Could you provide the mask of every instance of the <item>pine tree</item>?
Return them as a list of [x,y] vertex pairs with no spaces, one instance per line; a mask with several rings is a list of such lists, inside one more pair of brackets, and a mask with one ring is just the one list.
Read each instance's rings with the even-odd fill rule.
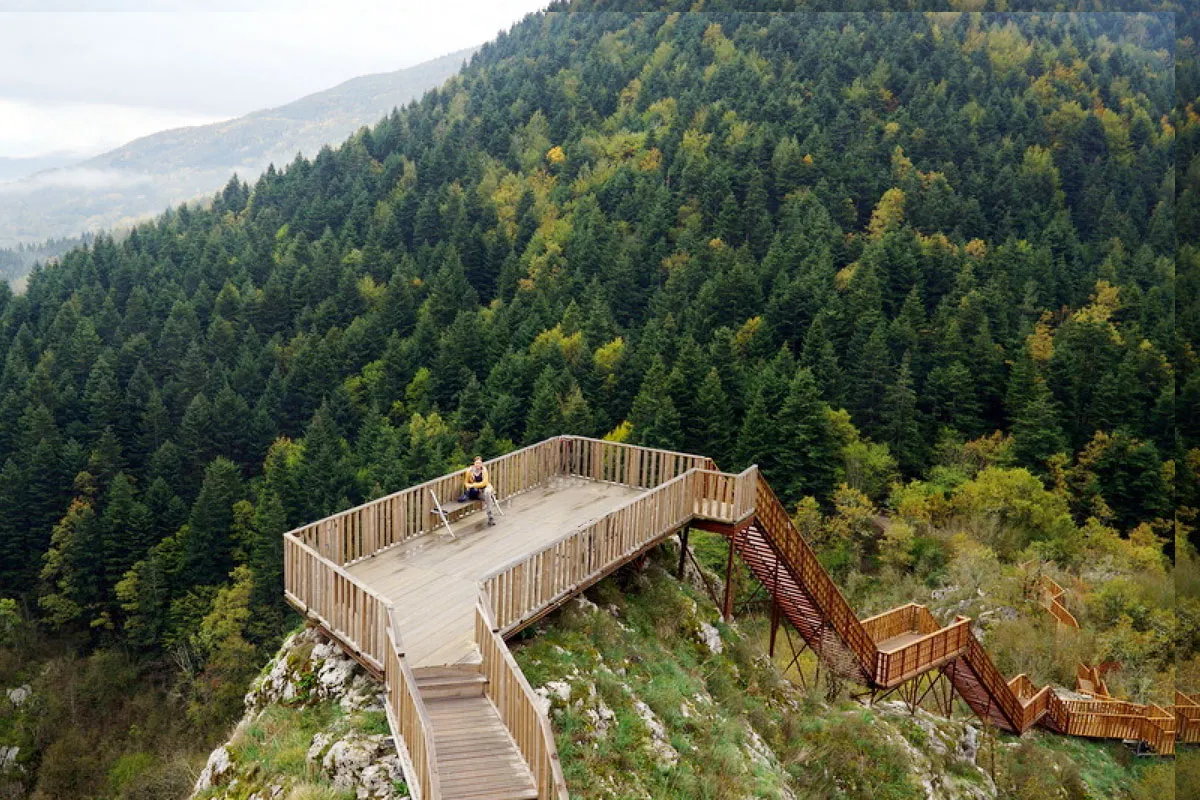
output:
[[657,444],[652,446],[680,447],[682,437],[682,420],[671,399],[672,387],[665,364],[660,356],[655,356],[630,409],[629,420],[633,427],[634,440],[640,444],[651,446],[649,442],[670,442],[670,444]]
[[1032,396],[1016,415],[1013,424],[1013,455],[1020,463],[1042,472],[1049,458],[1055,454],[1067,452],[1067,444],[1059,419],[1057,404],[1043,381],[1039,380],[1033,384]]
[[663,396],[651,415],[643,423],[640,429],[635,427],[635,442],[641,446],[677,450],[682,446],[683,434],[681,417],[669,396]]
[[211,462],[205,470],[201,488],[190,514],[186,535],[181,539],[180,571],[188,586],[216,586],[224,581],[233,567],[232,546],[230,535],[234,520],[233,505],[243,498],[243,490],[237,466],[227,459],[219,457]]
[[696,392],[696,401],[695,434],[697,445],[693,452],[708,454],[712,458],[720,465],[730,464],[732,460],[731,445],[736,432],[733,423],[733,415],[729,400],[716,369],[710,368]]
[[778,433],[774,417],[768,407],[764,392],[761,387],[755,393],[746,412],[737,438],[736,455],[734,469],[740,470],[757,463],[763,475],[769,481],[774,481],[776,474]]
[[315,414],[305,433],[303,466],[301,479],[308,501],[309,516],[315,520],[352,504],[353,490],[353,477],[350,471],[348,446],[334,421],[330,406],[327,402]]
[[99,609],[104,595],[103,556],[103,541],[94,506],[94,484],[90,475],[82,472],[74,481],[78,494],[52,532],[49,548],[44,555],[40,578],[49,589],[37,599],[45,622],[52,627],[59,628],[90,622]]
[[561,412],[562,422],[561,433],[588,436],[595,435],[594,417],[590,407],[579,386],[573,383],[561,403]]
[[212,409],[207,397],[202,393],[195,396],[188,405],[179,426],[178,442],[184,454],[186,475],[193,478],[200,475],[204,467],[214,454],[212,441],[210,436]]
[[811,371],[823,398],[834,403],[840,403],[843,393],[843,375],[834,347],[827,334],[824,315],[818,315],[806,334],[799,364]]
[[836,475],[837,447],[828,417],[828,407],[821,399],[819,389],[811,371],[802,367],[797,370],[785,400],[778,414],[776,445],[779,451],[777,470],[781,498],[788,507],[807,495],[825,498],[832,492]]
[[254,512],[253,529],[253,538],[250,544],[247,563],[252,575],[251,606],[257,612],[250,628],[253,637],[258,641],[266,641],[279,630],[286,608],[283,592],[283,534],[288,528],[285,510],[279,496],[269,488],[261,492]]
[[563,422],[562,403],[560,398],[561,376],[553,367],[546,367],[535,382],[532,399],[526,419],[524,440],[527,445],[562,433]]
[[917,405],[917,396],[912,384],[910,356],[907,352],[902,360],[895,382],[886,393],[883,406],[885,418],[883,425],[884,440],[889,446],[902,470],[912,474],[921,466],[924,456],[924,444],[921,430],[922,426]]
[[103,511],[100,517],[100,536],[102,541],[104,588],[106,593],[110,593],[112,589],[134,563],[145,556],[153,541],[152,519],[149,509],[137,499],[133,480],[121,472],[112,479],[103,501]]
[[886,325],[881,322],[872,331],[860,350],[854,356],[848,396],[855,425],[867,436],[878,439],[883,431],[885,415],[889,413],[888,403],[879,401],[887,396],[888,387],[894,384],[893,372],[886,337]]
[[98,438],[105,429],[117,426],[121,418],[121,397],[114,371],[107,354],[102,354],[89,374],[84,395],[88,413],[88,426],[93,437]]
[[249,466],[251,453],[250,428],[251,415],[249,405],[227,382],[216,395],[211,407],[210,419],[210,436],[214,453],[229,458],[240,465]]
[[981,434],[983,429],[977,392],[978,388],[968,368],[956,360],[945,366],[936,367],[929,372],[924,393],[929,405],[931,415],[937,423],[954,429],[970,438]]

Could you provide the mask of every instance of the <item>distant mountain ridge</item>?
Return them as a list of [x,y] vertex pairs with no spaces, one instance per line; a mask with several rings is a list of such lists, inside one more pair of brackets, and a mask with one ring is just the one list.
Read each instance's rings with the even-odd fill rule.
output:
[[402,106],[453,76],[478,48],[467,48],[405,69],[357,77],[279,107],[257,111],[228,121],[158,132],[72,166],[42,171],[22,180],[0,185],[0,248],[122,226],[160,211],[173,204],[217,191],[234,171],[251,180],[271,163],[279,165],[292,161],[299,151],[310,157],[323,145],[341,142],[361,126],[375,123],[395,107]]

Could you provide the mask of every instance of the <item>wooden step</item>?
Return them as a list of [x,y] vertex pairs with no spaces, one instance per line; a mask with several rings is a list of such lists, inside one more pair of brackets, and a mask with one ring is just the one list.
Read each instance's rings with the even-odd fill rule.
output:
[[426,703],[438,699],[479,697],[483,697],[488,682],[486,677],[474,666],[452,666],[448,667],[433,667],[419,668],[413,671],[418,690]]
[[485,696],[473,697],[452,697],[427,701],[426,706],[432,724],[443,800],[536,800],[538,795],[532,774],[492,702]]

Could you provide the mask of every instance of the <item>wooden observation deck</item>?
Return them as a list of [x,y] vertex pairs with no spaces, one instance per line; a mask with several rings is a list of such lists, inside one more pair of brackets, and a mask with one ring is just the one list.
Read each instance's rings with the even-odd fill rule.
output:
[[1018,734],[1037,724],[1065,734],[1135,740],[1163,755],[1174,752],[1176,728],[1200,739],[1200,706],[1183,694],[1171,711],[1108,699],[1062,700],[1047,686],[1037,690],[1025,676],[1004,679],[962,616],[942,626],[925,607],[911,604],[860,621],[754,466],[739,474],[720,473],[709,458],[563,435],[487,462],[504,515],[493,528],[476,512],[456,520],[451,536],[435,505],[458,496],[464,483],[459,471],[285,533],[285,593],[288,600],[386,683],[388,718],[408,771],[410,790],[421,800],[566,800],[567,792],[550,726],[504,640],[675,533],[695,527],[719,532],[730,540],[730,568],[736,553],[771,594],[776,622],[786,620],[829,669],[877,693],[898,691],[914,705],[937,685],[947,687],[948,703],[956,691],[977,715],[1000,728]]

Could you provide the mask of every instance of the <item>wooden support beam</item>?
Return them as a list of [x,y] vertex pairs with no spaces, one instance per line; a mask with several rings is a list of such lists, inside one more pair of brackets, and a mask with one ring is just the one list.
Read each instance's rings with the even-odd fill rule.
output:
[[689,542],[689,536],[690,528],[685,526],[681,530],[679,535],[680,541],[680,552],[677,573],[677,579],[682,580],[684,576],[685,560],[688,554]]
[[776,641],[779,624],[780,610],[779,604],[773,598],[769,650],[769,655],[773,658],[775,654]]
[[699,563],[690,549],[685,549],[684,552],[695,568],[703,583],[707,593],[716,608],[721,608],[721,603],[717,596],[717,592],[709,581],[707,576]]
[[732,622],[733,617],[733,601],[734,597],[733,590],[735,561],[734,560],[735,550],[733,538],[731,536],[728,540],[729,548],[726,569],[725,590],[723,606],[723,618],[726,623]]

